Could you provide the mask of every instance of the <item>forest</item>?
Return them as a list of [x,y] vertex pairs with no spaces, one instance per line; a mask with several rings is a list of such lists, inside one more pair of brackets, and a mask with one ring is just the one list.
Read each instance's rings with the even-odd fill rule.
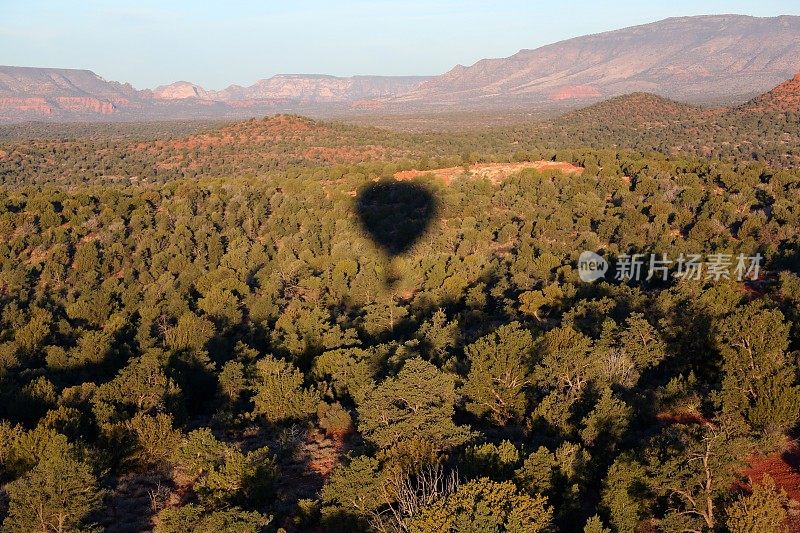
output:
[[[800,415],[800,171],[796,164],[797,113],[684,116],[679,106],[670,120],[655,121],[637,109],[613,125],[615,101],[552,121],[452,132],[413,133],[278,115],[234,124],[112,126],[121,134],[76,124],[40,136],[34,127],[6,128],[0,138],[0,521],[7,532],[353,532],[686,532],[775,533],[800,529],[800,454],[795,433]],[[587,250],[610,260],[612,273],[621,254],[762,256],[761,273],[750,278],[669,275],[662,278],[581,280],[577,260]],[[570,162],[579,172],[527,168],[492,181],[471,172],[474,164],[541,161]],[[454,179],[444,181],[429,173],[400,182],[398,171],[461,167]]]

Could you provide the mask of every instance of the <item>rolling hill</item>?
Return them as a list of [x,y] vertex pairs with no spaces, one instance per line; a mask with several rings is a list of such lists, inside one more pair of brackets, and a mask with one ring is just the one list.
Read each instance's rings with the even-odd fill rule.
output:
[[632,93],[627,95],[619,96],[570,112],[558,119],[560,123],[606,124],[621,123],[643,127],[664,125],[688,120],[706,112],[701,108],[672,100],[650,93]]
[[742,106],[741,109],[745,111],[789,112],[800,112],[800,72],[793,78],[782,83],[767,93],[759,96]]

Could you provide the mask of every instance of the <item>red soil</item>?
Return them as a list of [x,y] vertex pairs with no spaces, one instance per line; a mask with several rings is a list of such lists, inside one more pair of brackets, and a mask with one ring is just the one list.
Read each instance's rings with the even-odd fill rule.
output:
[[166,141],[157,141],[151,144],[142,143],[136,146],[142,148],[154,147],[158,150],[163,148],[178,149],[185,149],[203,148],[245,143],[252,144],[290,140],[305,136],[310,133],[320,133],[327,132],[329,128],[318,124],[311,120],[299,117],[284,115],[278,115],[259,120],[251,120],[238,123],[211,132],[193,135],[182,139]]
[[675,410],[663,412],[656,415],[656,418],[661,424],[666,425],[680,424],[685,425],[711,425],[712,423],[700,414],[694,411],[683,409],[675,409]]
[[795,112],[800,111],[800,72],[795,77],[779,85],[767,93],[756,98],[744,106],[745,109],[751,111],[760,111]]
[[[740,489],[749,493],[752,489],[752,485],[761,483],[765,475],[769,475],[774,481],[776,486],[783,489],[792,501],[800,502],[800,445],[795,441],[791,441],[784,451],[764,456],[753,456],[748,460],[749,466],[743,473],[750,483],[740,485]],[[800,515],[790,514],[788,524],[791,531],[800,531]]]
[[560,101],[574,99],[579,99],[596,98],[602,96],[602,93],[595,87],[587,85],[577,85],[575,86],[564,86],[551,93],[549,97],[550,101]]
[[[783,489],[791,500],[795,502],[800,502],[800,444],[794,440],[786,445],[784,450],[766,456],[754,455],[747,459],[748,467],[742,472],[742,476],[746,478],[747,482],[737,482],[731,490],[748,494],[752,492],[752,485],[761,483],[766,474],[774,480],[776,487]],[[682,424],[713,424],[698,413],[683,408],[657,414],[657,418],[663,425]],[[787,523],[790,531],[800,531],[800,514],[791,512],[791,507]]]

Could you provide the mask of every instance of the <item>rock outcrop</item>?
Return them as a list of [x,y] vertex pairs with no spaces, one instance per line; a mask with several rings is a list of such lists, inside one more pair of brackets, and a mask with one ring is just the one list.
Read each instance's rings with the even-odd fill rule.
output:
[[40,97],[0,97],[0,112],[5,113],[23,113],[37,115],[53,115],[53,109],[45,99]]
[[166,100],[171,100],[192,98],[203,99],[211,99],[211,94],[200,86],[184,81],[180,81],[164,86],[160,86],[152,91],[154,98]]
[[65,111],[82,112],[88,112],[102,114],[110,114],[115,112],[116,108],[113,103],[93,97],[67,96],[60,96],[56,98],[60,108]]

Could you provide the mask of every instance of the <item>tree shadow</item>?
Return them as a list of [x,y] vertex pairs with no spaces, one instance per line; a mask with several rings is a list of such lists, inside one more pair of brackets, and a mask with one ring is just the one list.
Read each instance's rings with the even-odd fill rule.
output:
[[386,286],[395,285],[398,278],[392,267],[392,259],[409,251],[429,229],[438,211],[438,202],[430,189],[421,183],[384,179],[369,184],[361,189],[356,196],[355,203],[356,210],[361,226],[373,242],[384,255],[387,263]]
[[[103,528],[105,532],[118,533],[150,530],[153,525],[152,520],[161,508],[167,505],[171,493],[177,488],[170,476],[159,472],[143,472],[139,473],[129,473],[110,480],[107,487],[109,496],[106,504],[91,517],[96,524]],[[189,503],[181,497],[181,504]]]

